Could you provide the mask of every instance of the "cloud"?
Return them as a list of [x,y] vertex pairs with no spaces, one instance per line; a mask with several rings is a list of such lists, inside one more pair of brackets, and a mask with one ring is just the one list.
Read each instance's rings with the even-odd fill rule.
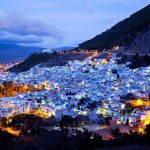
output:
[[129,5],[137,3],[141,1],[142,0],[79,0],[86,9],[88,11],[91,13],[92,12],[97,12],[99,9],[98,10],[99,6],[106,5],[119,5],[117,4],[122,5]]
[[43,42],[43,38],[35,35],[29,35],[23,36],[15,34],[13,34],[6,32],[0,32],[0,42],[3,43],[39,43]]
[[21,43],[38,43],[42,42],[45,37],[52,38],[56,40],[59,40],[63,39],[64,36],[64,32],[60,29],[58,28],[54,25],[49,25],[39,20],[31,19],[22,17],[16,14],[13,14],[13,15],[9,13],[0,12],[0,42],[4,42]]

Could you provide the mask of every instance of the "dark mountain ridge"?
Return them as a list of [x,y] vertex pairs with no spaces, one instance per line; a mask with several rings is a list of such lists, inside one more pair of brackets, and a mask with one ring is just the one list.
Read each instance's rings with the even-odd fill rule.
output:
[[116,45],[121,46],[127,46],[131,44],[133,44],[132,43],[136,37],[142,30],[147,29],[147,28],[150,24],[150,5],[149,5],[144,8],[130,16],[130,17],[118,23],[111,28],[100,34],[96,36],[92,39],[79,44],[79,48],[86,49],[98,49],[100,50],[107,49],[105,50],[110,49],[114,46]]

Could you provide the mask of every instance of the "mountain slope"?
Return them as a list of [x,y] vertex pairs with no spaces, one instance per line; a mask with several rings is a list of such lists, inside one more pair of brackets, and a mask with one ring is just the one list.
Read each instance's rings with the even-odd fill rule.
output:
[[0,63],[5,63],[13,61],[20,60],[25,58],[32,53],[36,52],[40,52],[43,48],[38,47],[34,47],[30,46],[31,47],[26,46],[22,46],[15,44],[8,44],[0,43]]
[[146,28],[136,36],[135,40],[128,46],[120,48],[119,52],[126,54],[136,54],[134,53],[143,54],[150,54],[150,26],[149,26]]
[[115,45],[123,46],[124,45],[130,45],[134,40],[139,32],[140,32],[145,28],[150,25],[150,5],[148,5],[148,6],[135,13],[128,18],[120,22],[114,26],[110,29],[97,36],[90,40],[86,41],[83,43],[79,44],[80,49],[81,48],[98,49],[102,50],[103,49],[107,49],[111,48]]

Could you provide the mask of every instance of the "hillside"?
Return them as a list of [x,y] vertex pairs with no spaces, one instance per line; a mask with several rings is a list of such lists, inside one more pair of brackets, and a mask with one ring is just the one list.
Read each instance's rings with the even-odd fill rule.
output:
[[79,48],[86,49],[84,48],[95,49],[100,49],[98,50],[108,49],[112,48],[114,45],[125,46],[129,46],[135,39],[139,33],[143,30],[147,29],[147,28],[150,24],[150,5],[148,5],[148,6],[135,13],[129,17],[113,26],[112,28],[98,35],[92,39],[79,44]]
[[47,67],[62,66],[68,63],[68,61],[79,60],[83,60],[92,55],[94,53],[75,53],[71,52],[65,53],[53,52],[55,53],[35,53],[30,55],[29,57],[19,64],[9,69],[11,72],[15,72],[17,73],[26,71],[33,67],[37,65],[40,65],[40,67]]
[[15,44],[0,43],[0,63],[7,63],[13,61],[21,60],[26,58],[29,55],[35,52],[39,52],[42,51],[43,48],[30,46],[31,47],[27,46],[23,46]]
[[124,46],[121,48],[120,49],[118,52],[125,54],[136,54],[134,53],[143,54],[150,54],[150,27],[149,25],[146,29],[145,27],[143,31],[138,34],[133,42],[128,46]]

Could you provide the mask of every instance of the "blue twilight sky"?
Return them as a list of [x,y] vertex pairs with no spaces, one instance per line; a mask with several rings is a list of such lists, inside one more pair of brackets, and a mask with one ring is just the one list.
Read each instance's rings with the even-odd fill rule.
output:
[[74,46],[76,46],[80,43],[91,38],[105,30],[109,28],[113,25],[125,18],[130,16],[133,13],[144,7],[150,3],[150,0],[0,0],[0,43],[12,43],[30,45],[35,45],[49,47]]

